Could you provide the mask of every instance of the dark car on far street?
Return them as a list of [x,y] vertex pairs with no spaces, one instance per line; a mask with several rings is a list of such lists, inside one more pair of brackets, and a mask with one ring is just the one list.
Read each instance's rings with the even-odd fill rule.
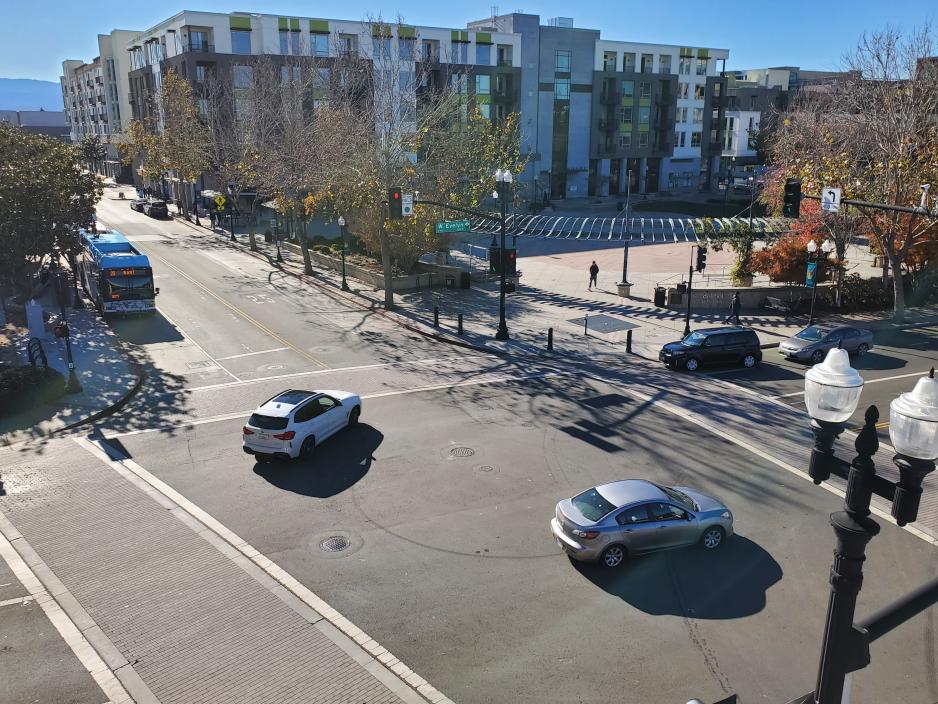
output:
[[166,202],[161,200],[148,200],[143,207],[143,212],[150,217],[164,219],[169,217],[168,208]]
[[129,204],[131,209],[138,212],[143,212],[145,204],[147,203],[147,199],[143,198],[139,198],[137,199],[131,200]]
[[665,344],[659,353],[659,360],[671,369],[683,369],[693,372],[706,365],[731,364],[750,368],[761,362],[762,354],[759,339],[752,329],[741,327],[719,327],[693,331],[682,340]]

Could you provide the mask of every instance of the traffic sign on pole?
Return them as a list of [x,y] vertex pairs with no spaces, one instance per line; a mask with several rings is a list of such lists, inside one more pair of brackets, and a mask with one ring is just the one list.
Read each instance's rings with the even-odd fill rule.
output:
[[456,221],[440,221],[435,224],[435,230],[436,234],[441,234],[463,232],[470,232],[470,220],[458,220]]
[[219,209],[223,209],[225,205],[226,200],[224,196],[219,194],[214,199],[215,204]]
[[404,217],[414,217],[414,194],[402,194],[401,203],[401,210]]
[[842,192],[840,188],[830,188],[824,187],[822,195],[822,210],[830,212],[838,212],[841,204],[841,196]]

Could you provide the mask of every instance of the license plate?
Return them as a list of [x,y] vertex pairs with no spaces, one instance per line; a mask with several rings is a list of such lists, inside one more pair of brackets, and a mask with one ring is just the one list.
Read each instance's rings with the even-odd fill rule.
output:
[[269,433],[262,432],[259,434],[259,438],[263,440],[269,440],[271,437]]

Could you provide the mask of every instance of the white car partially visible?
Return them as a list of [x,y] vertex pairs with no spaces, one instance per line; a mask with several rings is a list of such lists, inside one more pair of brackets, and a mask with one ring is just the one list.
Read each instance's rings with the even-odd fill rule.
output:
[[242,429],[243,449],[245,453],[255,456],[259,461],[282,460],[311,456],[317,446],[343,428],[354,425],[358,422],[361,412],[361,400],[359,396],[350,392],[334,390],[317,391],[287,390],[268,400],[257,408]]

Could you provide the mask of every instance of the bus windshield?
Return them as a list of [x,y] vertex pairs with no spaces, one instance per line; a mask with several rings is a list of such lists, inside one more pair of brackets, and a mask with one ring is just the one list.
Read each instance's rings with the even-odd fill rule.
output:
[[106,280],[110,295],[116,295],[123,299],[149,299],[154,297],[152,273],[129,276],[109,276]]

